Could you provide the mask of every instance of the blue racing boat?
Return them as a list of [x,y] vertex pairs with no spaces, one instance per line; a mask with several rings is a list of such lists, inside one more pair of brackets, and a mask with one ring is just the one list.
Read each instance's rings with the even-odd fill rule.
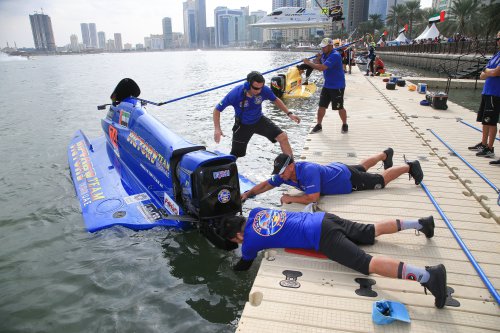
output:
[[145,111],[139,98],[140,90],[137,84],[131,79],[122,79],[111,96],[113,103],[97,107],[102,110],[110,106],[105,118],[101,122],[104,135],[91,142],[80,129],[75,133],[69,146],[68,155],[71,173],[87,230],[91,232],[118,225],[137,230],[153,228],[157,226],[180,227],[197,226],[207,238],[219,247],[229,249],[235,246],[219,237],[221,229],[220,218],[241,213],[242,204],[239,193],[248,189],[254,184],[244,177],[239,176],[235,157],[224,153],[207,151],[204,146],[191,143],[174,133]]

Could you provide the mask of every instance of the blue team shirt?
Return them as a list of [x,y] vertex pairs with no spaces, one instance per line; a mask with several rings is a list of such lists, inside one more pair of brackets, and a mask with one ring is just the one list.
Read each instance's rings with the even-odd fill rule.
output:
[[[497,77],[490,77],[486,78],[482,93],[484,95],[490,95],[500,97],[500,76],[495,76]],[[500,64],[500,51],[498,51],[487,64],[486,68],[493,69],[497,68]]]
[[319,212],[314,213],[294,212],[260,208],[253,208],[250,213],[244,231],[244,240],[242,246],[242,258],[247,261],[255,259],[259,251],[270,248],[291,248],[312,249],[319,250],[319,245],[321,233],[321,227],[325,212]]
[[324,53],[321,58],[321,63],[328,67],[323,73],[324,79],[324,87],[331,89],[344,89],[346,85],[345,82],[345,75],[342,64],[342,60],[341,56],[337,51],[333,50],[326,58]]
[[[259,95],[251,97],[245,97],[244,95],[245,85],[243,84],[232,89],[215,107],[218,111],[222,112],[226,107],[230,105],[234,108],[236,117],[240,117],[243,124],[254,124],[263,116],[262,109],[262,102],[266,100],[275,101],[277,98],[269,87],[264,86]],[[244,111],[242,113],[242,105],[244,99],[245,101]]]
[[296,162],[295,167],[297,182],[290,180],[285,181],[278,175],[274,175],[267,182],[274,187],[278,187],[283,184],[290,185],[299,189],[307,194],[311,194],[320,192],[321,195],[342,194],[352,193],[351,173],[347,167],[347,166],[341,163],[332,163],[328,165],[323,165],[307,162]]

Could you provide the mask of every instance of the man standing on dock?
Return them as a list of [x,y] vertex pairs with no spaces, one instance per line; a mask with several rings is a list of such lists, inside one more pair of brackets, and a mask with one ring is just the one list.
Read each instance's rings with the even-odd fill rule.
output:
[[324,38],[319,46],[322,48],[322,55],[320,59],[320,63],[313,62],[308,59],[302,59],[304,63],[317,70],[323,72],[324,80],[324,85],[321,91],[318,111],[317,112],[317,123],[310,133],[317,133],[322,131],[322,121],[325,115],[327,106],[332,102],[332,110],[337,110],[342,121],[341,133],[348,133],[347,114],[344,105],[345,75],[343,68],[342,59],[341,55],[333,49],[334,47],[332,39],[328,38]]
[[221,236],[229,241],[241,244],[242,259],[232,268],[237,271],[249,270],[259,251],[271,248],[289,248],[315,250],[321,252],[330,259],[365,275],[376,274],[387,277],[417,281],[432,293],[435,298],[435,306],[442,309],[445,305],[447,296],[447,277],[445,265],[440,264],[435,266],[417,267],[392,258],[367,254],[359,245],[374,245],[376,237],[386,234],[393,234],[403,230],[415,230],[422,233],[428,238],[433,238],[435,226],[433,216],[417,219],[395,219],[383,221],[375,224],[364,224],[347,220],[333,214],[322,212],[309,213],[285,211],[261,208],[253,208],[250,213],[248,219],[242,216],[231,216],[222,220],[222,227]]
[[224,135],[221,129],[220,122],[220,113],[229,105],[233,106],[235,113],[235,122],[233,128],[232,145],[231,154],[237,157],[242,157],[246,155],[247,145],[254,133],[265,137],[273,143],[278,142],[283,152],[292,155],[292,150],[288,140],[287,134],[283,131],[262,113],[262,102],[266,100],[272,101],[281,110],[286,114],[289,119],[300,124],[300,118],[288,109],[281,99],[275,96],[271,89],[265,85],[265,80],[262,74],[256,71],[252,71],[247,75],[247,79],[245,83],[234,88],[217,104],[213,112],[214,132],[214,139],[216,143],[220,143],[220,138]]
[[[347,165],[335,162],[328,165],[322,165],[310,162],[294,162],[293,157],[281,153],[275,160],[273,174],[271,178],[255,186],[241,196],[242,200],[267,191],[284,184],[292,186],[304,192],[304,195],[294,196],[284,194],[281,198],[281,203],[298,203],[307,204],[318,201],[321,195],[346,194],[356,191],[384,188],[388,183],[406,173],[413,177],[416,185],[420,184],[424,177],[419,161],[411,161],[402,166],[393,166],[392,158],[394,153],[392,147],[387,149],[364,160],[358,165]],[[382,161],[385,171],[381,174],[368,173],[367,170]]]
[[[495,141],[497,130],[497,124],[499,120],[500,110],[500,50],[490,60],[480,75],[480,79],[486,79],[482,93],[482,98],[479,111],[477,117],[477,121],[482,123],[482,141],[474,146],[468,147],[469,150],[477,150],[476,156],[487,157],[492,157],[495,155],[493,145]],[[496,38],[497,46],[500,46],[500,31],[499,31]],[[500,165],[500,158],[499,160],[490,162],[490,164]]]

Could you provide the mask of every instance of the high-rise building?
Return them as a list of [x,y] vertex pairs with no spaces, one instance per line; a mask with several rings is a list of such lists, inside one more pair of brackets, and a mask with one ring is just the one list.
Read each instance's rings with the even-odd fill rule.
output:
[[34,13],[36,14],[30,15],[29,14],[33,37],[36,50],[51,51],[55,51],[56,49],[55,41],[52,26],[50,17],[47,15]]
[[97,48],[98,44],[96,28],[96,24],[94,23],[90,23],[88,24],[89,28],[90,44],[91,47],[96,48]]
[[106,44],[106,50],[109,51],[116,51],[115,45],[115,41],[111,39],[109,39]]
[[343,14],[346,18],[346,22],[345,27],[347,31],[351,31],[357,28],[360,23],[368,20],[369,0],[348,0],[348,12]]
[[214,11],[215,29],[215,39],[216,47],[243,46],[246,42],[246,32],[245,34],[246,27],[245,12],[246,8],[238,9],[229,9],[226,7],[216,7]]
[[306,6],[306,0],[272,0],[272,10],[282,7],[301,7],[305,8]]
[[166,17],[162,19],[163,36],[164,42],[164,48],[171,48],[173,47],[172,42],[172,27],[171,18],[167,17]]
[[90,36],[89,27],[87,23],[81,23],[81,26],[82,42],[86,48],[91,46],[90,41]]
[[70,41],[71,49],[73,52],[78,52],[79,50],[78,38],[76,34],[72,34],[70,37]]
[[203,48],[208,46],[207,30],[206,19],[206,4],[205,0],[195,0],[196,16],[197,38],[197,44],[198,48]]
[[[248,28],[248,36],[247,40],[250,42],[257,43],[262,43],[263,41],[263,28],[262,28],[250,26]],[[259,20],[267,15],[267,11],[258,10],[260,11],[254,11],[250,13],[249,18],[249,24],[253,24],[259,21]]]
[[98,34],[98,47],[101,49],[105,49],[106,47],[106,41],[105,32],[101,31],[99,31]]
[[388,1],[386,0],[369,0],[369,5],[368,16],[376,14],[381,16],[382,21],[385,21],[387,14],[387,7]]
[[185,46],[191,48],[197,47],[198,34],[197,27],[196,18],[197,16],[195,4],[194,0],[188,0],[183,3],[183,10],[184,28]]
[[123,49],[122,38],[121,33],[114,33],[114,46],[116,51],[122,51]]

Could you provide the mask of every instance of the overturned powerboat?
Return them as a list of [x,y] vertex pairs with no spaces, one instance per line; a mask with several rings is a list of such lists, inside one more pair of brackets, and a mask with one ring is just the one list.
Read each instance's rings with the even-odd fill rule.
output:
[[91,142],[80,129],[75,133],[69,146],[68,155],[71,174],[80,203],[86,228],[91,232],[118,225],[136,230],[147,229],[159,226],[180,227],[197,226],[208,239],[218,247],[232,249],[235,244],[224,240],[219,236],[221,227],[219,222],[221,218],[241,213],[240,180],[245,189],[253,185],[248,179],[239,176],[235,157],[227,154],[207,151],[204,146],[191,143],[176,134],[146,112],[139,98],[140,89],[132,79],[122,79],[111,96],[113,103],[98,107],[103,110],[109,105],[109,109],[101,123],[104,135]]
[[271,78],[270,86],[273,92],[277,97],[282,98],[308,98],[312,96],[315,92],[317,88],[316,84],[312,82],[306,82],[309,84],[303,84],[302,77],[299,69],[295,66],[288,67],[287,74],[280,74],[276,76]]

